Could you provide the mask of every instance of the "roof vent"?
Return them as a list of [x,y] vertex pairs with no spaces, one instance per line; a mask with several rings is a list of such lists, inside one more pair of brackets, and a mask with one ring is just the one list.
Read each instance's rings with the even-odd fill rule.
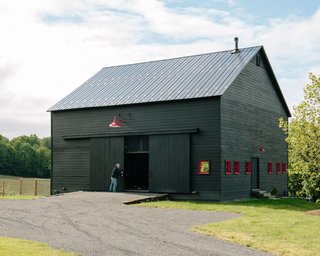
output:
[[232,53],[239,53],[240,51],[238,47],[238,42],[239,38],[237,37],[234,38],[235,44],[235,48]]

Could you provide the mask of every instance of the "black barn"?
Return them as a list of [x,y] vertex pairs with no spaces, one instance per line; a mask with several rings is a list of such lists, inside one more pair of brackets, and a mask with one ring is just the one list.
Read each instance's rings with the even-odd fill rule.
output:
[[252,189],[261,189],[284,194],[287,190],[287,146],[283,132],[278,127],[278,119],[283,116],[287,121],[290,113],[263,47],[257,46],[244,49],[219,52],[155,61],[104,68],[78,88],[49,109],[51,113],[52,137],[52,191],[68,192],[81,190],[94,191],[105,191],[110,183],[110,173],[114,164],[119,161],[126,173],[120,181],[120,190],[129,191],[133,190],[169,193],[178,198],[221,201],[233,199],[250,197]]

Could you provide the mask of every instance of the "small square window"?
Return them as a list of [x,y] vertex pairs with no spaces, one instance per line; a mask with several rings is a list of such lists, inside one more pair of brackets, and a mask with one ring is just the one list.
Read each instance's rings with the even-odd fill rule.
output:
[[251,174],[251,162],[246,162],[246,174],[249,174],[247,175]]
[[201,175],[205,174],[209,174],[210,170],[210,161],[208,160],[202,160],[198,162],[198,174],[202,174]]
[[125,149],[126,153],[134,152],[138,152],[149,151],[149,137],[147,136],[127,136],[129,137],[125,137]]
[[258,53],[256,56],[256,65],[259,66],[261,65],[261,57]]
[[234,174],[239,175],[240,173],[240,162],[239,161],[235,161],[234,164]]
[[228,175],[232,174],[231,169],[231,161],[227,160],[225,162],[225,174]]
[[268,165],[268,174],[272,174],[273,170],[273,167],[271,162],[269,162]]

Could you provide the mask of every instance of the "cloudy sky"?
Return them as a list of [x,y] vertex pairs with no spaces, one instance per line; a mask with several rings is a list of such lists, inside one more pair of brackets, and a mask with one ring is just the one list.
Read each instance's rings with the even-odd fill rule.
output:
[[320,73],[320,0],[270,0],[266,1],[246,0],[94,0],[27,0],[0,0],[0,134],[10,138],[22,135],[36,134],[40,137],[50,136],[50,115],[46,110],[88,79],[103,67],[113,65],[123,64],[232,49],[234,45],[233,38],[238,35],[240,48],[263,44],[290,109],[303,99],[303,86],[307,83],[308,72]]

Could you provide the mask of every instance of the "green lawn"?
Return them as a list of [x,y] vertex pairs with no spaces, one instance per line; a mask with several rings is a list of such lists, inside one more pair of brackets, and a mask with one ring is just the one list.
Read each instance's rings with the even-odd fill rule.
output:
[[78,254],[64,252],[64,251],[54,249],[48,246],[47,244],[25,240],[18,239],[12,238],[0,237],[0,255],[3,256],[58,256],[75,256]]
[[285,255],[289,256],[298,255],[309,255],[311,256],[320,255],[320,216],[314,216],[305,214],[304,212],[310,210],[320,209],[320,204],[311,203],[304,200],[296,199],[266,200],[261,199],[257,200],[253,200],[223,203],[167,201],[155,202],[140,204],[143,206],[197,210],[202,210],[232,212],[244,214],[241,217],[218,223],[210,223],[194,227],[191,229],[197,232],[227,240],[236,243],[255,248],[259,250],[271,252],[280,255]]

